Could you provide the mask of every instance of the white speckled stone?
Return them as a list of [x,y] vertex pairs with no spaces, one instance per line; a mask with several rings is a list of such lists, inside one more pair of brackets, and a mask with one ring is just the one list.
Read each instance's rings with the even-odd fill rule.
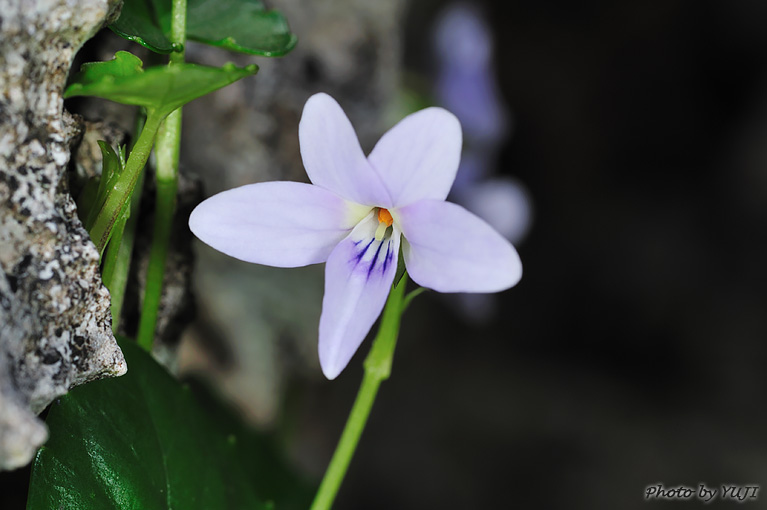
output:
[[111,331],[109,295],[100,278],[97,252],[77,217],[75,205],[68,191],[64,172],[69,161],[71,141],[79,134],[79,125],[63,108],[62,91],[75,53],[84,42],[93,35],[116,10],[116,0],[3,0],[0,12],[0,469],[11,469],[27,464],[48,435],[45,426],[35,415],[75,385],[103,377],[125,374],[126,363]]

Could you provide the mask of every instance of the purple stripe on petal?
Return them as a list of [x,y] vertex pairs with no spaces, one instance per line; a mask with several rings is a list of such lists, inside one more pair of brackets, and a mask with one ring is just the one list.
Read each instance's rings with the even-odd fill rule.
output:
[[388,264],[390,263],[392,258],[391,249],[391,240],[387,241],[387,249],[386,254],[383,260],[382,271],[385,272]]
[[[378,221],[371,215],[360,223],[331,253],[326,266],[325,292],[319,330],[319,356],[323,372],[328,379],[334,379],[346,366],[364,339],[383,308],[396,272],[396,255],[399,249],[400,231],[394,227],[391,237],[381,241],[375,241],[374,236]],[[385,251],[382,247],[384,243],[388,244]]]
[[[372,239],[358,252],[357,252],[353,259],[355,268],[359,264],[367,252],[369,248],[376,239]],[[362,242],[361,240],[354,243],[355,246],[359,246]]]
[[378,263],[379,259],[379,255],[384,242],[380,241],[378,243],[378,247],[375,254],[374,258],[370,261],[368,270],[367,275],[367,279],[370,279],[371,274]]

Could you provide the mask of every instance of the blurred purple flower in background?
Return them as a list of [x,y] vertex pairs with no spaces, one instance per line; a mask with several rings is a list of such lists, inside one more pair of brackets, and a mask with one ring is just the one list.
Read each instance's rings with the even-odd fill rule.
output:
[[[500,95],[493,68],[493,46],[490,29],[479,10],[470,4],[455,3],[448,6],[437,19],[434,32],[434,47],[438,66],[435,87],[438,102],[457,116],[462,125],[465,143],[460,165],[450,198],[485,220],[512,243],[517,244],[525,238],[532,221],[532,204],[528,190],[514,178],[496,176],[496,163],[500,147],[509,134],[511,121]],[[470,319],[480,322],[488,319],[494,312],[494,297],[489,295],[470,294],[457,297],[462,312]]]
[[438,66],[436,92],[439,102],[450,109],[457,116],[461,122],[466,142],[474,146],[497,146],[504,138],[508,129],[509,120],[501,101],[492,67],[492,42],[489,28],[481,16],[478,10],[468,4],[458,3],[450,6],[437,18],[434,34],[434,43]]
[[200,203],[190,216],[189,225],[196,236],[217,250],[244,261],[280,267],[296,267],[325,262],[325,291],[319,329],[319,359],[326,378],[335,379],[348,363],[382,311],[395,277],[401,244],[404,261],[411,278],[421,286],[441,292],[497,292],[514,286],[521,277],[522,266],[514,247],[481,219],[455,204],[445,202],[458,168],[462,142],[461,127],[455,116],[441,108],[428,108],[409,115],[383,135],[367,158],[363,153],[352,124],[336,101],[326,94],[315,94],[306,103],[299,127],[299,141],[304,166],[312,183],[272,182],[253,184],[222,192]]

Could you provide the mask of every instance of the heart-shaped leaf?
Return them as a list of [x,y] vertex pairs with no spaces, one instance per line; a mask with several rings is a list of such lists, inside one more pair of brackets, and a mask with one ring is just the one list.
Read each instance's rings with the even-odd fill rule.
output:
[[124,340],[120,343],[129,366],[128,374],[119,378],[93,382],[77,388],[53,404],[47,418],[51,438],[37,454],[33,468],[27,510],[73,509],[84,510],[120,509],[171,510],[263,509],[272,507],[266,500],[275,501],[280,509],[308,507],[311,496],[306,486],[290,473],[276,454],[271,442],[247,429],[208,395],[199,400],[189,387],[180,384],[133,342]]
[[[263,56],[282,56],[291,50],[296,44],[296,36],[290,32],[286,18],[278,11],[266,9],[261,0],[189,0],[187,4],[187,38],[196,41],[234,51]],[[175,49],[169,37],[170,30],[171,0],[125,0],[120,17],[109,27],[115,32],[123,37],[139,43],[151,50],[160,53],[169,53]]]
[[95,96],[121,103],[143,106],[158,113],[163,116],[190,101],[257,72],[258,66],[252,65],[240,68],[230,63],[218,68],[185,63],[171,66],[159,66],[143,69],[141,59],[127,52],[118,51],[112,61],[87,63],[82,66],[81,71],[65,91],[64,97],[85,96]]

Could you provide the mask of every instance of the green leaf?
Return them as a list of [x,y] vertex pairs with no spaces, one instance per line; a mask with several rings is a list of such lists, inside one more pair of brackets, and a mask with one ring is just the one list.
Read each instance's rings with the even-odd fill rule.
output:
[[[287,494],[305,494],[308,490],[281,463],[269,441],[247,429],[208,395],[202,399],[203,405],[188,386],[181,385],[133,342],[122,339],[120,343],[129,366],[129,373],[121,378],[98,381],[79,387],[52,404],[47,419],[51,437],[37,454],[33,467],[27,510],[47,510],[60,508],[84,510],[120,509],[169,510],[266,509],[272,506],[266,500],[278,501]],[[311,500],[303,497],[295,508],[306,508]],[[280,510],[292,507],[280,505]]]
[[127,160],[127,149],[126,145],[122,145],[122,146],[118,148],[117,154],[119,161],[121,170],[125,167]]
[[102,156],[102,171],[98,181],[98,188],[89,206],[87,218],[84,224],[86,229],[91,228],[98,212],[101,208],[105,200],[107,191],[114,185],[123,169],[124,163],[119,154],[105,141],[99,139],[98,144],[101,150]]
[[83,65],[80,72],[65,91],[64,97],[85,96],[95,96],[121,103],[142,106],[163,116],[194,99],[216,90],[247,76],[255,74],[258,68],[255,64],[240,68],[230,63],[220,68],[210,67],[193,64],[178,64],[171,66],[160,66],[143,69],[141,59],[127,52],[118,51],[112,61],[88,63]]
[[[187,6],[187,38],[193,40],[234,51],[263,56],[283,56],[295,46],[297,39],[290,31],[285,17],[277,11],[266,9],[261,0],[189,0]],[[170,30],[171,0],[125,0],[120,17],[109,27],[119,35],[142,45],[153,51],[160,53],[169,53],[174,50],[169,36]]]
[[288,466],[278,448],[275,439],[261,434],[257,434],[242,421],[233,409],[224,405],[205,384],[198,380],[187,381],[199,405],[220,430],[226,431],[228,437],[235,437],[238,450],[246,460],[241,466],[248,480],[252,480],[257,493],[264,498],[274,502],[279,510],[305,510],[310,507],[317,488],[303,477],[298,475]]
[[258,0],[189,0],[188,5],[187,36],[189,39],[239,52],[270,57],[283,55],[292,50],[298,40],[290,31],[287,21],[282,14],[274,10],[266,10],[262,2]]
[[170,13],[171,0],[156,2],[149,0],[125,0],[118,20],[108,27],[122,37],[140,44],[157,53],[166,54],[183,49],[179,45],[171,42],[168,36],[169,30],[167,23],[165,32],[161,27],[155,13],[155,2],[162,5],[167,4],[167,12]]
[[406,273],[406,267],[404,261],[402,245],[400,245],[398,260],[398,264],[393,283],[393,288],[396,288],[400,283],[402,279]]
[[99,195],[101,195],[114,180],[117,179],[122,171],[124,164],[124,160],[106,141],[100,140],[97,142],[102,152],[102,171],[100,181]]
[[122,51],[118,51],[112,60],[103,62],[91,62],[85,63],[81,66],[80,73],[76,76],[74,81],[86,83],[97,82],[109,76],[111,79],[124,78],[129,78],[143,72],[143,62],[136,56],[128,52]]

